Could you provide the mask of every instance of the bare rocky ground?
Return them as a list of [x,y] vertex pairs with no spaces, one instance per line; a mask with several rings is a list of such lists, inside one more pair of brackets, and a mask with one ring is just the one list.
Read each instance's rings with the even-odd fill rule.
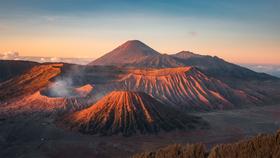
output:
[[128,137],[118,136],[98,136],[86,135],[75,132],[72,132],[56,126],[52,117],[42,114],[37,114],[19,115],[12,117],[0,116],[0,158],[7,158],[60,158],[64,157],[71,158],[81,157],[86,158],[88,157],[93,158],[111,157],[118,158],[129,157],[135,153],[149,150],[153,150],[170,144],[179,143],[204,143],[209,147],[214,144],[234,142],[241,139],[257,135],[259,133],[273,133],[280,128],[280,105],[272,105],[274,106],[255,107],[248,109],[243,109],[226,111],[222,111],[194,114],[200,116],[210,123],[211,129],[199,130],[188,132],[181,132],[177,131],[169,133],[161,133],[157,135],[140,135]]

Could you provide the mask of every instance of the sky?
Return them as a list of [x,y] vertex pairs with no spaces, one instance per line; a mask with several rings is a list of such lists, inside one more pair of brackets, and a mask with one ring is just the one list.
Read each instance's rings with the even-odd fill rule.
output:
[[18,53],[23,56],[97,58],[110,51],[126,41],[136,39],[140,40],[158,51],[162,53],[172,54],[183,50],[187,50],[201,54],[215,55],[235,63],[268,64],[280,64],[280,0],[161,0],[60,0],[0,0],[0,53],[13,51]]

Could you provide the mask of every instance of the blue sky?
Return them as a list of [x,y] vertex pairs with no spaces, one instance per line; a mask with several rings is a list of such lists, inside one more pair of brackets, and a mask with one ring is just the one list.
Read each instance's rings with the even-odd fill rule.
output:
[[144,0],[140,1],[132,0],[58,0],[0,0],[0,41],[2,44],[0,47],[0,52],[12,50],[18,51],[23,55],[29,55],[33,56],[40,52],[44,56],[81,57],[79,56],[98,57],[129,39],[139,39],[163,53],[174,53],[183,50],[189,50],[204,54],[217,55],[234,62],[275,63],[280,60],[280,15],[280,0],[209,0]]
[[1,0],[1,12],[5,15],[21,14],[27,13],[31,14],[35,13],[39,14],[60,15],[68,15],[88,13],[97,14],[124,14],[133,12],[137,13],[141,13],[145,12],[165,15],[182,16],[194,16],[198,17],[202,16],[207,17],[226,18],[226,19],[230,18],[240,20],[240,19],[261,20],[267,19],[268,20],[279,20],[279,0],[233,0],[208,0],[178,0],[174,1],[168,0],[143,0],[139,1],[133,0],[78,0],[47,0],[49,1],[41,0]]

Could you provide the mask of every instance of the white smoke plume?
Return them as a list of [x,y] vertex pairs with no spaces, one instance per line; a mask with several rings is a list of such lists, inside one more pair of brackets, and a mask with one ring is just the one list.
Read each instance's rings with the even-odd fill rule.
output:
[[74,65],[76,66],[71,66],[71,68],[67,70],[64,75],[59,77],[54,80],[53,84],[49,87],[48,91],[48,95],[55,97],[73,97],[78,95],[76,91],[75,90],[76,87],[78,87],[82,86],[87,83],[84,82],[86,73],[85,75],[84,68],[83,70],[80,66]]
[[60,79],[54,82],[49,89],[48,94],[49,92],[49,95],[56,97],[66,97],[73,96],[73,82],[71,78],[68,78],[64,79]]

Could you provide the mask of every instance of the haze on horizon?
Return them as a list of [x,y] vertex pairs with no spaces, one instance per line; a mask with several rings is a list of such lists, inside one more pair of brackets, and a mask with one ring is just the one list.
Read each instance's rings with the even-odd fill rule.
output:
[[176,53],[183,50],[187,50],[202,54],[215,55],[236,63],[247,63],[280,64],[280,1],[276,0],[265,0],[246,1],[238,0],[232,1],[228,0],[222,1],[216,0],[208,1],[186,0],[171,1],[167,0],[158,0],[154,1],[144,0],[140,1],[126,0],[109,0],[105,2],[100,0],[83,0],[79,1],[69,0],[62,0],[58,1],[52,0],[47,1],[25,0],[12,0],[8,1],[0,0],[0,53],[10,51],[16,51],[25,56],[46,56],[69,57],[82,57],[97,58],[110,51],[127,40],[136,39],[140,40],[162,53]]

